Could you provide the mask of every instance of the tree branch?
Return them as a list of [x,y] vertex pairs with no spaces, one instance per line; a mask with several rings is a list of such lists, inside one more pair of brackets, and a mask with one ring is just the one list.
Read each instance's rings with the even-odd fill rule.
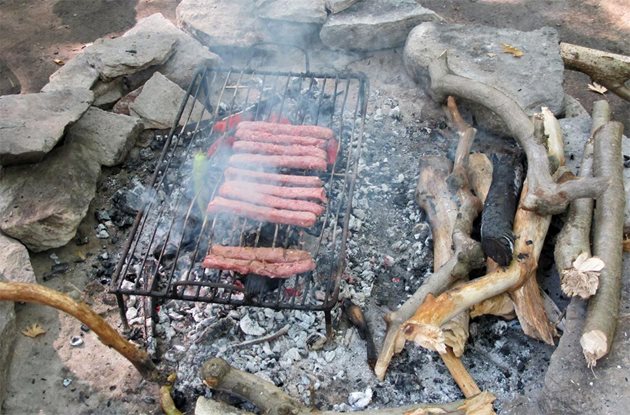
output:
[[625,198],[623,183],[623,166],[621,154],[621,143],[623,128],[622,123],[610,121],[596,131],[594,141],[594,156],[593,171],[595,176],[608,177],[611,183],[603,194],[597,200],[594,217],[594,230],[593,246],[595,255],[601,258],[606,266],[600,272],[598,292],[589,300],[586,322],[580,342],[589,367],[595,366],[598,360],[607,354],[610,350],[617,323],[621,290],[623,229]]
[[38,284],[9,282],[0,282],[0,301],[28,302],[46,305],[65,312],[83,323],[96,333],[103,344],[112,348],[129,360],[145,379],[152,381],[159,382],[161,377],[147,353],[139,349],[134,345],[120,336],[105,320],[84,303],[77,302],[68,296],[59,292]]
[[529,189],[522,201],[522,208],[526,210],[534,210],[543,215],[560,213],[565,210],[571,200],[587,197],[595,197],[601,193],[607,184],[607,180],[603,178],[582,178],[561,183],[555,183],[551,177],[546,148],[534,139],[534,127],[528,117],[515,101],[494,87],[466,78],[451,73],[448,67],[446,52],[429,65],[429,70],[431,81],[431,88],[435,96],[442,100],[449,95],[456,95],[485,106],[497,114],[507,126],[511,135],[515,137],[526,154],[528,162],[527,176],[529,183]]
[[560,47],[561,56],[567,69],[573,69],[584,73],[590,76],[592,80],[604,86],[609,90],[626,100],[630,101],[630,88],[625,86],[625,82],[630,79],[630,57],[606,52],[572,44],[561,42]]

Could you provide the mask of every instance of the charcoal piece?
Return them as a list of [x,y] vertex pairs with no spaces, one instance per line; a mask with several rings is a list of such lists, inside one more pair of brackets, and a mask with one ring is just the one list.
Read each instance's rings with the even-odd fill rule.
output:
[[493,165],[492,183],[485,201],[482,213],[481,226],[481,244],[485,255],[491,258],[501,266],[506,266],[512,261],[514,243],[513,222],[522,185],[524,169],[522,158],[518,155],[508,154],[493,154],[491,158]]

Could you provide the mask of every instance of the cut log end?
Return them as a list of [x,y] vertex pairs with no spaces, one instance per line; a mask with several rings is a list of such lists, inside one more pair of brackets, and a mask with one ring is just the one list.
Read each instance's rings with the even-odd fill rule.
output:
[[445,335],[440,327],[428,324],[407,322],[402,326],[402,331],[406,339],[414,342],[424,348],[442,353],[446,353]]
[[561,276],[561,289],[567,296],[572,297],[578,296],[583,299],[587,299],[596,293],[599,283],[599,272],[584,272],[572,267],[568,269],[563,270]]
[[596,366],[597,360],[604,356],[608,352],[609,344],[607,336],[600,330],[592,330],[582,334],[580,341],[587,364],[589,368]]

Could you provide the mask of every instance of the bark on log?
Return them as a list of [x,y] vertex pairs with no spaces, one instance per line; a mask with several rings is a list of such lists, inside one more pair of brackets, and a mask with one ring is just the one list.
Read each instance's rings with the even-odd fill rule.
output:
[[603,178],[582,178],[561,183],[556,183],[550,173],[550,165],[545,147],[534,139],[534,126],[525,113],[515,101],[494,87],[463,77],[451,73],[448,67],[446,51],[429,65],[429,70],[431,81],[431,90],[437,99],[443,99],[450,95],[459,96],[485,106],[499,116],[506,124],[511,135],[516,138],[527,156],[528,164],[527,178],[529,183],[528,191],[522,200],[521,207],[526,210],[534,210],[542,215],[556,214],[564,211],[570,201],[580,198],[597,196],[604,190],[607,184],[607,180]]
[[593,172],[595,176],[609,177],[611,182],[606,191],[597,199],[594,217],[593,242],[594,254],[602,259],[605,265],[601,271],[598,291],[589,301],[585,327],[580,341],[588,366],[592,367],[596,365],[597,361],[609,352],[615,331],[619,309],[622,268],[622,251],[625,196],[623,181],[623,163],[621,154],[621,144],[623,125],[618,122],[608,122],[595,132]]
[[429,294],[439,294],[460,278],[467,277],[470,270],[480,267],[484,261],[479,243],[470,238],[472,223],[481,209],[481,203],[469,190],[466,166],[475,132],[471,127],[461,133],[453,168],[445,157],[426,156],[420,160],[420,176],[415,197],[427,214],[433,234],[434,246],[434,273],[427,277],[420,288],[397,310],[385,316],[387,324],[387,332],[374,370],[377,377],[382,381],[393,355],[401,351],[404,346],[405,339],[400,330],[403,323],[413,315],[415,311]]
[[[586,299],[595,294],[599,283],[599,271],[587,266],[591,253],[590,238],[594,201],[590,198],[576,199],[571,203],[564,226],[557,236],[554,252],[555,261],[561,280],[561,288],[566,295],[571,297],[576,296]],[[580,177],[592,177],[593,159],[593,136],[595,131],[610,120],[610,108],[606,100],[595,101],[593,107],[591,136],[585,144],[579,173]],[[579,256],[580,260],[576,262]]]
[[8,282],[0,282],[0,301],[26,302],[46,305],[62,311],[77,319],[86,325],[98,336],[102,343],[112,348],[129,360],[145,379],[159,383],[162,379],[156,368],[146,352],[139,349],[133,344],[126,340],[100,316],[84,303],[77,302],[68,296],[64,294],[38,284]]
[[[256,376],[232,367],[226,362],[219,358],[214,358],[205,363],[201,370],[201,379],[212,389],[234,394],[254,404],[264,413],[270,415],[340,415],[340,412],[328,411],[319,411],[303,406],[294,399],[271,383]],[[495,398],[490,392],[481,392],[470,398],[445,404],[418,404],[395,408],[389,408],[352,412],[357,415],[417,415],[440,414],[465,415],[485,415],[494,413],[491,406]]]
[[590,76],[592,80],[604,86],[609,90],[624,99],[630,101],[630,89],[625,84],[630,78],[630,57],[567,43],[561,42],[560,47],[561,56],[566,68],[582,72]]

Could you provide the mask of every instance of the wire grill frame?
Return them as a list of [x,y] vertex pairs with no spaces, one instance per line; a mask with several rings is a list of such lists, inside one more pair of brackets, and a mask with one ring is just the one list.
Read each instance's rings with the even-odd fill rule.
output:
[[[162,299],[176,299],[201,302],[264,307],[276,309],[297,309],[327,312],[325,317],[338,301],[340,278],[345,265],[345,252],[352,201],[363,141],[369,82],[363,74],[346,73],[280,72],[245,69],[201,67],[196,73],[180,106],[176,120],[170,130],[149,184],[153,194],[137,214],[113,275],[110,290],[117,298],[124,326],[127,327],[124,296],[132,295]],[[310,241],[309,248],[318,264],[316,271],[291,277],[277,289],[261,296],[244,297],[240,286],[226,282],[225,271],[208,276],[200,267],[208,245],[215,235],[218,216],[204,215],[194,243],[183,249],[187,226],[193,221],[199,192],[188,198],[170,176],[181,179],[188,169],[196,150],[204,150],[222,135],[213,131],[218,121],[248,110],[254,119],[262,120],[290,115],[295,123],[331,126],[339,140],[341,158],[322,178],[327,184],[327,192],[332,194],[333,188],[341,188],[326,205],[326,212],[322,215],[319,234],[311,235],[284,225],[275,225],[271,246],[286,246],[293,232],[298,234],[298,246]],[[256,229],[251,220],[237,219],[231,231],[241,246],[244,242],[244,230]],[[259,245],[263,224],[258,222],[254,246]],[[333,258],[319,255],[332,245]],[[169,243],[174,246],[174,257],[167,260]],[[223,179],[215,177],[212,196]],[[293,291],[287,290],[286,284],[293,285]],[[285,242],[279,240],[284,233]]]

